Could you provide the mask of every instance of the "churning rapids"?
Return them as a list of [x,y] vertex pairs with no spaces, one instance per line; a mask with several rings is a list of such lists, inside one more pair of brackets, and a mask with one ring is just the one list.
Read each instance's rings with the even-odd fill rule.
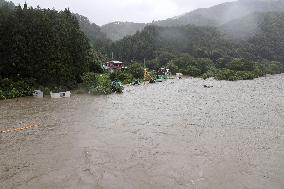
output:
[[[0,102],[0,130],[20,127],[31,124],[36,124],[40,126],[19,132],[0,133],[0,188],[21,188],[25,189],[38,188],[60,188],[141,189],[160,188],[225,189],[229,188],[240,189],[244,188],[265,189],[284,189],[284,74],[257,79],[252,81],[239,81],[235,82],[195,79],[173,80],[157,84],[126,88],[124,94],[105,96],[73,95],[71,99],[45,99],[23,98]],[[214,88],[204,88],[203,85],[212,85]]]

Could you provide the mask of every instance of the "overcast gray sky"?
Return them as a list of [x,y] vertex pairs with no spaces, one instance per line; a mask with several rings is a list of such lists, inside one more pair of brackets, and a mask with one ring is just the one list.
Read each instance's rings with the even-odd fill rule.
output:
[[[205,8],[213,5],[235,0],[26,0],[28,4],[30,6],[34,6],[34,7],[38,5],[43,8],[54,8],[60,10],[69,7],[72,12],[75,12],[88,17],[91,21],[99,25],[102,25],[110,22],[117,21],[147,22],[164,19],[176,16],[190,11],[199,8]],[[11,0],[16,4],[23,4],[25,0]]]

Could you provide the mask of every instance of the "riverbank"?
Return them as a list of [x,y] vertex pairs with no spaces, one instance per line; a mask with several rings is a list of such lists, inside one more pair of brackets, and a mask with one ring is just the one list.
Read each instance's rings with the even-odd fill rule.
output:
[[[14,132],[6,134],[0,134],[0,181],[3,188],[139,188],[273,188],[277,189],[283,187],[284,167],[283,157],[284,153],[284,74],[247,81],[238,81],[232,82],[189,78],[181,80],[171,80],[153,85],[130,86],[126,88],[124,94],[103,96],[75,95],[68,99],[49,99],[21,98],[4,101],[0,101],[0,129],[17,128],[34,122],[39,127],[21,132]],[[204,85],[213,87],[207,89]]]

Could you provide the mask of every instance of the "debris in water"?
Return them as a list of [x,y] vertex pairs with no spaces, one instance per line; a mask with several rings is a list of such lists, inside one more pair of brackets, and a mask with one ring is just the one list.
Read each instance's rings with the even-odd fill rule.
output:
[[40,90],[35,90],[33,94],[33,96],[39,98],[43,98],[43,94],[44,95],[42,91]]
[[17,132],[22,131],[33,128],[38,127],[38,125],[32,124],[33,125],[29,125],[24,127],[12,129],[9,129],[0,131],[0,133],[4,133]]
[[213,88],[213,86],[205,85],[202,86],[205,88]]

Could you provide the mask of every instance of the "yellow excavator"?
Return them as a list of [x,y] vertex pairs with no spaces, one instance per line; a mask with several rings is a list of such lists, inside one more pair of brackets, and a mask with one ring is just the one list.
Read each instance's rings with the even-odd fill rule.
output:
[[151,75],[147,68],[145,68],[144,71],[144,81],[149,81],[149,83],[155,83],[155,81],[153,77]]

